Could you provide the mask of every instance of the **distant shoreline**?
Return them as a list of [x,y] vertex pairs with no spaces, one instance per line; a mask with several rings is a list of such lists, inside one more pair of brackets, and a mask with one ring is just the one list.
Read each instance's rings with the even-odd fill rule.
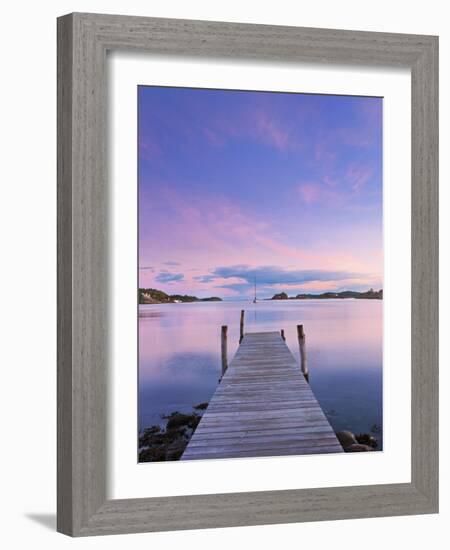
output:
[[351,298],[356,299],[383,299],[383,290],[381,289],[377,291],[371,289],[365,292],[349,291],[343,291],[335,293],[333,292],[327,292],[319,294],[299,294],[294,297],[290,297],[284,292],[275,295],[267,300],[290,300],[331,299],[347,299]]
[[203,298],[199,298],[195,296],[187,295],[169,295],[160,290],[149,288],[147,289],[139,288],[138,296],[140,305],[151,304],[181,303],[208,302],[219,302],[223,299],[214,296]]
[[[365,292],[350,291],[332,292],[327,292],[319,294],[299,294],[295,296],[289,296],[284,292],[276,294],[270,298],[261,298],[256,301],[268,301],[315,300],[334,299],[372,299],[383,300],[383,289],[377,290],[371,289]],[[139,305],[155,305],[181,303],[218,302],[225,301],[221,298],[215,296],[203,298],[189,295],[170,295],[160,290],[139,288]],[[248,301],[248,299],[243,299],[239,300],[224,300],[227,302],[237,302]]]

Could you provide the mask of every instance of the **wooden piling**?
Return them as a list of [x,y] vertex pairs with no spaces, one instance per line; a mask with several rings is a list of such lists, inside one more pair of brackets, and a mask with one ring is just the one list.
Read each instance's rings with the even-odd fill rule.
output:
[[224,375],[228,367],[227,352],[227,333],[228,327],[226,326],[222,326],[221,329],[221,347],[222,369],[222,376]]
[[281,338],[284,340],[282,341],[286,341],[286,339],[284,329],[281,329]]
[[240,319],[240,336],[239,343],[241,343],[244,337],[244,319],[245,311],[243,310],[241,310]]
[[309,382],[309,373],[307,363],[306,354],[305,339],[305,335],[303,325],[297,325],[297,332],[299,345],[300,355],[300,361],[301,371],[308,382]]

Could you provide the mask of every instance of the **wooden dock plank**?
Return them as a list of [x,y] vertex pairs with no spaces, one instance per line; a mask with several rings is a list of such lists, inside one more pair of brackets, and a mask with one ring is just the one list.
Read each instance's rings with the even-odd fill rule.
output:
[[290,455],[344,452],[311,389],[285,342],[278,332],[246,333],[232,361],[228,367],[183,455],[181,460]]

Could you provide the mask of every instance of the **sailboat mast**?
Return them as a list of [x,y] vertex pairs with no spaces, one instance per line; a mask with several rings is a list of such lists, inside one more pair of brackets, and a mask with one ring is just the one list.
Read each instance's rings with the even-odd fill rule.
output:
[[254,279],[254,303],[258,302],[257,301],[256,296],[256,276]]

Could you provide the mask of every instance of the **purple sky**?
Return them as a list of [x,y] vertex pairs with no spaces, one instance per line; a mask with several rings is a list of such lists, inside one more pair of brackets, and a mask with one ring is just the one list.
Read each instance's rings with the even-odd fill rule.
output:
[[139,91],[139,286],[160,289],[170,294],[192,294],[202,297],[214,295],[228,300],[251,296],[256,276],[259,297],[270,297],[276,292],[285,291],[289,294],[349,289],[382,288],[382,98],[256,92],[248,92],[140,86]]

